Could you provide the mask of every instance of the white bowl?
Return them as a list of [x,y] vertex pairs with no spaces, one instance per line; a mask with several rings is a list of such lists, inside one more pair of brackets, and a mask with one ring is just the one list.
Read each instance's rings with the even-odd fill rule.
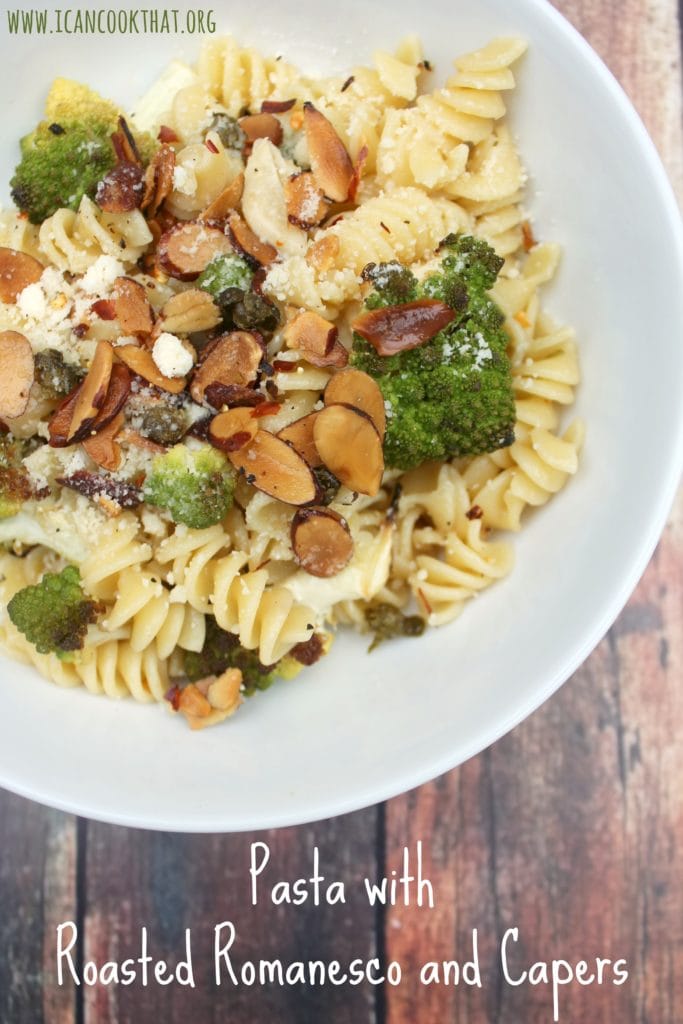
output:
[[[416,29],[439,68],[498,34],[519,33],[531,42],[513,102],[514,124],[532,180],[530,201],[541,238],[558,240],[566,249],[561,274],[548,299],[552,312],[578,328],[584,378],[576,411],[587,420],[588,438],[580,472],[564,493],[533,518],[516,542],[518,564],[512,575],[470,606],[459,621],[417,640],[397,642],[368,657],[364,640],[344,635],[324,664],[251,700],[228,725],[196,735],[157,709],[55,689],[23,667],[3,659],[0,728],[0,784],[23,795],[80,814],[128,825],[188,831],[244,830],[301,823],[368,805],[422,783],[477,753],[537,708],[576,669],[612,623],[645,567],[665,521],[683,462],[683,251],[678,210],[654,147],[619,85],[584,41],[548,4],[539,0],[427,0],[418,10],[406,0],[374,0],[369,18],[367,0],[348,0],[343,4],[302,0],[295,6],[261,0],[255,19],[253,5],[234,3],[220,26],[242,40],[288,56],[315,72],[342,71]],[[78,77],[124,102],[133,102],[172,56],[197,52],[196,37],[4,37],[0,45],[5,83],[15,102],[6,108],[1,181],[8,180],[15,155],[13,143],[37,118],[47,85],[58,73]]]

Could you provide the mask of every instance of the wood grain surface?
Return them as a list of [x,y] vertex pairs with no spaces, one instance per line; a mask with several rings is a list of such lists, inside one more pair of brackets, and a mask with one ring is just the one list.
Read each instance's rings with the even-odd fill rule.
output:
[[[615,626],[571,681],[535,715],[483,754],[434,782],[376,808],[318,824],[266,834],[199,837],[145,833],[77,820],[0,791],[0,1024],[147,1024],[161,1011],[164,1022],[293,1022],[297,1024],[537,1024],[553,1020],[550,986],[506,985],[499,969],[498,945],[507,927],[520,929],[510,964],[518,971],[538,960],[627,959],[631,976],[625,986],[569,986],[560,993],[561,1020],[579,1024],[679,1024],[683,1019],[683,803],[683,746],[677,732],[683,713],[683,502],[680,498],[648,571]],[[680,13],[674,0],[557,0],[556,6],[580,29],[622,82],[660,149],[680,199],[683,195]],[[405,965],[400,987],[214,987],[211,965],[212,927],[223,919],[236,923],[235,962],[264,957],[338,959],[381,957]],[[57,985],[54,958],[56,925],[69,919],[81,929],[80,961],[138,955],[141,925],[148,926],[153,955],[175,961],[183,952],[185,928],[193,929],[196,988],[146,986],[77,988]],[[318,845],[325,875],[347,883],[347,903],[337,907],[251,906],[245,881],[251,841],[266,840],[271,850],[268,880],[294,878],[309,873],[313,846]],[[426,838],[423,871],[435,886],[436,906],[372,909],[363,895],[362,881],[399,868],[403,850]],[[483,987],[418,985],[417,973],[424,960],[471,959],[472,929],[477,927]]]

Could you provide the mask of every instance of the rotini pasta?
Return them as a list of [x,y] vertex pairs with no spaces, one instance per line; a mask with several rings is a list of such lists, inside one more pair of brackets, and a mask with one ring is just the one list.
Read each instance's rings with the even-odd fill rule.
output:
[[114,139],[116,162],[98,183],[46,217],[0,216],[0,353],[18,387],[0,394],[0,417],[10,430],[0,441],[0,645],[62,687],[82,686],[92,693],[166,703],[196,729],[231,717],[245,697],[319,659],[329,649],[328,625],[350,625],[381,639],[447,623],[513,567],[513,547],[499,532],[520,530],[527,510],[544,506],[578,471],[584,424],[564,419],[580,380],[576,338],[543,309],[542,290],[558,271],[559,247],[535,241],[525,206],[525,172],[506,120],[507,98],[525,42],[501,38],[458,59],[442,87],[422,92],[428,65],[413,35],[342,76],[318,78],[224,36],[204,44],[196,69],[176,61],[137,106],[132,128],[164,141],[156,155],[142,157],[123,123]]

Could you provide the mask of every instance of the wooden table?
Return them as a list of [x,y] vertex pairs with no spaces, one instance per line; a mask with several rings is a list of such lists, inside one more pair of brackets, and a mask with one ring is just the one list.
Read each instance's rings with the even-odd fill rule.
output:
[[[570,985],[561,992],[560,1019],[575,1024],[679,1024],[683,1019],[683,834],[683,745],[677,731],[683,719],[683,504],[680,500],[646,575],[613,629],[571,681],[533,717],[480,756],[432,783],[378,807],[315,825],[252,836],[188,836],[145,833],[83,821],[0,792],[0,1023],[5,1024],[140,1024],[163,1008],[163,1023],[198,1021],[388,1024],[538,1024],[552,1020],[552,996],[548,985],[512,987],[497,968],[499,943],[507,927],[519,927],[520,939],[512,959],[516,968],[536,960],[626,958],[631,976],[624,986]],[[558,0],[558,5],[609,63],[644,117],[678,189],[682,184],[680,31],[676,0]],[[236,958],[340,959],[381,957],[402,962],[405,979],[399,987],[215,987],[210,967],[213,923],[231,919],[237,927]],[[101,961],[138,955],[141,925],[147,925],[154,956],[182,956],[185,928],[191,927],[197,988],[58,986],[55,967],[55,926],[69,919],[77,923],[84,938],[78,956]],[[312,846],[319,846],[323,874],[347,883],[348,903],[332,907],[250,905],[247,873],[250,842],[265,839],[271,849],[270,881],[309,874]],[[399,866],[402,849],[426,839],[423,869],[435,887],[436,907],[370,908],[360,883]],[[477,928],[483,987],[419,985],[416,972],[424,959],[471,959],[472,928]]]

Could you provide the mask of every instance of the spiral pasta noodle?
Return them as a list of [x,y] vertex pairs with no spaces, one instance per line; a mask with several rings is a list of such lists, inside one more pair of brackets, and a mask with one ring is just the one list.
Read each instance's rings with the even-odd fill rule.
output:
[[125,264],[135,264],[152,240],[152,234],[141,212],[137,210],[127,213],[105,213],[88,197],[84,196],[77,212],[61,208],[40,226],[39,238],[41,251],[55,266],[73,273],[83,273],[102,255],[113,256]]

